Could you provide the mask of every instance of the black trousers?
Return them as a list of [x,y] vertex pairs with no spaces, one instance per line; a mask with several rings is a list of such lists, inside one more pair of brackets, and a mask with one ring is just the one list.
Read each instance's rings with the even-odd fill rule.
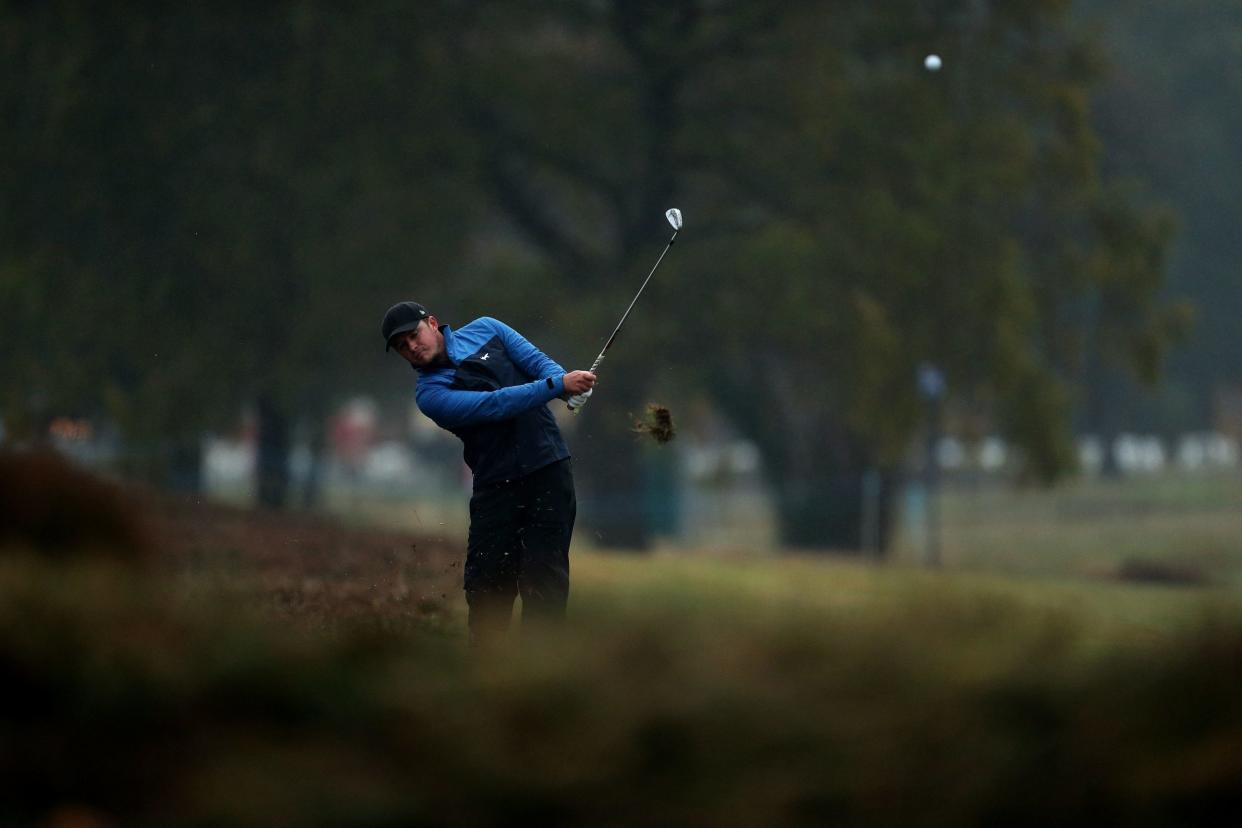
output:
[[569,591],[569,547],[576,515],[576,502],[571,463],[568,458],[511,481],[492,484],[476,489],[470,499],[470,523],[464,585],[469,611],[469,629],[472,643],[508,628],[516,595],[522,595],[523,619],[557,621],[565,617]]

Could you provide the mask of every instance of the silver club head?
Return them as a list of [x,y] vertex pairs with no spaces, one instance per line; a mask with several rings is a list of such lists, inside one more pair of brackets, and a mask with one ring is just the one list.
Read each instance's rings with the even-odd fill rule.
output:
[[670,208],[665,214],[668,222],[673,228],[674,230],[679,231],[682,227],[682,223],[683,223],[681,211],[676,208]]

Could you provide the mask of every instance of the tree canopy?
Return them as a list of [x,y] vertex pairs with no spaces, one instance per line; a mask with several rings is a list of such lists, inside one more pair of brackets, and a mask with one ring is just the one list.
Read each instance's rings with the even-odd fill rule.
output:
[[[683,207],[687,231],[610,360],[577,445],[605,542],[640,546],[646,535],[636,494],[643,481],[627,420],[655,390],[706,397],[761,446],[788,543],[856,548],[861,476],[879,472],[888,509],[926,412],[914,380],[920,365],[936,365],[948,379],[949,415],[985,420],[1020,445],[1031,476],[1049,481],[1072,467],[1069,422],[1098,362],[1154,378],[1184,319],[1161,295],[1173,223],[1147,196],[1110,171],[1090,106],[1105,69],[1101,38],[1080,26],[1062,0],[800,3],[670,0],[658,2],[368,3],[348,10],[311,0],[261,5],[105,12],[89,3],[5,4],[2,49],[5,170],[0,295],[6,327],[4,407],[8,417],[73,406],[113,416],[135,440],[191,441],[251,401],[280,429],[359,389],[393,395],[392,376],[378,360],[377,318],[389,302],[414,297],[448,313],[504,316],[574,368],[587,365],[664,241],[663,209]],[[944,56],[941,72],[922,69],[929,52]]]

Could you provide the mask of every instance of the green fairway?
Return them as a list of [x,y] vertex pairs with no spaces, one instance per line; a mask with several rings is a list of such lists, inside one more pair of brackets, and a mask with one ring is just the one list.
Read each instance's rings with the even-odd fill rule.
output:
[[[943,497],[942,538],[944,566],[951,569],[1092,579],[1115,576],[1138,563],[1158,563],[1168,570],[1172,580],[1193,580],[1222,585],[1242,585],[1242,478],[1228,474],[1168,474],[1112,481],[1078,480],[1051,490],[1017,489],[996,485],[973,487],[958,485],[946,491]],[[922,546],[915,527],[906,526],[894,552],[895,559],[914,563],[921,560]]]
[[723,559],[709,556],[688,557],[671,553],[645,558],[584,551],[574,557],[574,607],[590,614],[599,606],[640,611],[651,608],[694,608],[707,614],[724,614],[743,628],[757,619],[802,615],[833,617],[873,617],[899,613],[912,604],[989,603],[1011,607],[1015,614],[1058,615],[1079,625],[1098,643],[1172,635],[1199,621],[1204,613],[1227,612],[1239,602],[1240,594],[1233,589],[1156,585],[968,572],[930,571],[906,565],[880,565],[816,556]]
[[[958,481],[941,494],[941,568],[948,572],[1099,583],[1115,579],[1217,587],[1242,587],[1242,478],[1222,473],[1196,475],[1169,473],[1114,481],[1076,479],[1054,489],[1020,488],[992,481],[973,486]],[[762,498],[726,499],[703,530],[657,541],[657,553],[695,558],[724,556],[737,561],[764,561],[786,556],[776,546],[771,505]],[[337,492],[328,500],[329,513],[354,525],[387,527],[459,543],[466,535],[466,496],[454,492],[432,500],[355,498]],[[900,568],[913,569],[923,565],[925,548],[919,516],[900,509],[894,543],[885,561]],[[585,529],[575,536],[575,550],[587,552],[599,542]]]

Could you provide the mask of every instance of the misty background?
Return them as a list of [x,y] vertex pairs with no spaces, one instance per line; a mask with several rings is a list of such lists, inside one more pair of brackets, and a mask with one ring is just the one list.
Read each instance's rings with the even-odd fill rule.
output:
[[[665,208],[681,207],[687,224],[610,353],[589,408],[573,419],[554,404],[573,452],[580,487],[579,540],[603,548],[738,546],[969,561],[972,545],[1023,543],[987,533],[989,515],[1094,526],[1161,512],[1192,516],[1236,507],[1242,407],[1234,316],[1241,306],[1238,110],[1242,3],[1219,0],[793,2],[444,2],[414,4],[291,2],[171,8],[65,2],[0,4],[0,152],[0,442],[16,446],[49,443],[95,469],[183,495],[462,534],[469,481],[456,440],[416,413],[410,368],[383,349],[378,322],[389,304],[414,298],[453,326],[487,314],[508,322],[568,370],[588,367],[666,241]],[[679,437],[664,448],[643,441],[631,427],[650,401],[670,407]],[[932,52],[945,61],[938,73],[922,68]]]

